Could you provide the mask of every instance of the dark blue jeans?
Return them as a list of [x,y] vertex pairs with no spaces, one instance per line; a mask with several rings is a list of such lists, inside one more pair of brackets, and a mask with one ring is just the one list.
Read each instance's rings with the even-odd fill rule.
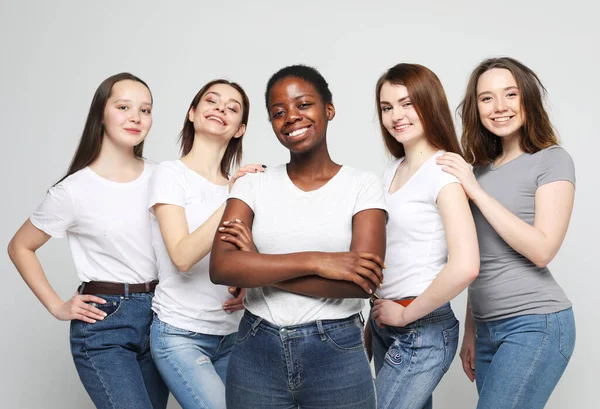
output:
[[450,366],[457,351],[459,332],[459,324],[448,302],[420,319],[403,327],[378,327],[371,317],[370,321],[374,362],[377,376],[376,381],[378,409],[431,409],[433,405],[432,400],[432,393]]
[[363,324],[358,314],[345,319],[317,321],[297,326],[278,327],[246,311],[240,323],[237,339],[230,358],[226,383],[227,409],[290,409],[294,408],[311,409],[376,409],[376,400],[374,385],[364,345]]
[[92,304],[108,314],[104,320],[91,324],[76,320],[72,321],[70,334],[72,355],[80,378],[86,390],[97,408],[102,409],[165,409],[167,403],[168,391],[153,362],[150,351],[150,328],[153,316],[151,308],[153,293],[137,293],[126,296],[120,296],[95,294],[107,301],[104,305]]
[[567,366],[574,349],[576,334],[573,310],[569,308],[559,312],[548,314],[525,315],[492,321],[476,321],[476,333],[475,370],[477,387],[479,394],[478,409],[515,409],[519,408],[536,409],[543,408]]

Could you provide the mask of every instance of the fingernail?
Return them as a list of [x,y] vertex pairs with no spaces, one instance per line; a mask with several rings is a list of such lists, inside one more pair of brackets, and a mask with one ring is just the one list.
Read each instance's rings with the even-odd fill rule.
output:
[[373,293],[371,289],[369,289],[368,292],[370,294],[372,294]]
[[90,320],[93,322],[91,323],[96,323],[96,320],[92,320],[94,319]]
[[241,220],[236,218],[235,221],[237,222],[241,222]]
[[262,167],[264,168],[268,168],[266,167],[268,166],[263,164]]
[[107,315],[107,313],[103,312],[103,316],[106,317]]
[[219,227],[218,229],[219,231],[223,231],[226,229],[223,227]]
[[225,236],[221,236],[221,239],[225,239],[227,237]]
[[230,221],[224,221],[223,224],[225,225],[229,225],[230,223]]

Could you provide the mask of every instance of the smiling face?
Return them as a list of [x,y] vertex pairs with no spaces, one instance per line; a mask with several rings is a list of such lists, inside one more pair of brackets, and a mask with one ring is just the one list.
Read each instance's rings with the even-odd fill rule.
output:
[[479,78],[477,84],[477,106],[480,120],[484,127],[493,134],[499,137],[519,137],[524,123],[524,112],[521,102],[521,94],[515,79],[509,70],[501,68],[493,68],[483,73]]
[[273,130],[281,143],[292,152],[307,152],[322,144],[325,140],[328,122],[335,116],[335,110],[333,104],[324,102],[317,90],[311,83],[297,77],[290,76],[281,79],[274,84],[269,92],[268,104],[269,114]]
[[215,84],[208,89],[201,98],[196,107],[191,108],[188,114],[188,118],[194,125],[194,131],[198,133],[224,137],[227,141],[233,137],[240,137],[245,132],[245,126],[242,122],[243,110],[243,99],[239,91],[227,84]]
[[152,98],[150,92],[146,86],[140,82],[129,80],[124,80],[115,83],[105,106],[103,114],[104,137],[116,145],[130,148],[138,145],[144,140],[152,125]]
[[414,143],[424,136],[424,130],[418,114],[411,100],[406,86],[394,84],[386,82],[381,86],[379,108],[381,111],[381,119],[384,126],[390,134],[400,143],[404,145]]

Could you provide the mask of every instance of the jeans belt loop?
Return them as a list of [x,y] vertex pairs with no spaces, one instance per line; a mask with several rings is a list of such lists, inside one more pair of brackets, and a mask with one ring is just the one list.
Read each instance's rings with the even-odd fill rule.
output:
[[323,342],[327,340],[324,329],[323,330],[322,322],[321,320],[317,320],[316,323],[320,337]]
[[83,291],[86,284],[86,282],[82,282],[79,288],[79,293],[80,295],[83,294]]
[[257,317],[257,318],[254,322],[251,327],[251,333],[254,337],[258,329],[258,327],[262,321],[262,319],[261,317]]
[[146,292],[150,292],[150,282],[146,282],[145,284]]
[[365,321],[362,311],[360,311],[358,315],[359,315],[359,319],[362,326],[364,327],[365,323]]
[[129,285],[128,283],[124,283],[124,297],[127,299],[129,296]]

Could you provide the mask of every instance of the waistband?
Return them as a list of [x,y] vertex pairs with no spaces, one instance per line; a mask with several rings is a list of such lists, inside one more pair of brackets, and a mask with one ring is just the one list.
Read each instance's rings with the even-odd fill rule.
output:
[[323,320],[312,321],[312,322],[284,327],[278,326],[260,317],[253,314],[246,309],[242,319],[251,325],[251,331],[255,332],[259,329],[282,338],[298,338],[313,335],[319,335],[323,336],[325,332],[346,327],[352,325],[364,325],[364,319],[360,313],[354,314],[349,317],[341,319]]
[[155,280],[150,282],[135,284],[121,283],[105,282],[97,281],[83,282],[78,288],[78,294],[93,294],[116,295],[122,295],[126,297],[130,294],[135,293],[145,293],[154,292],[159,280]]

